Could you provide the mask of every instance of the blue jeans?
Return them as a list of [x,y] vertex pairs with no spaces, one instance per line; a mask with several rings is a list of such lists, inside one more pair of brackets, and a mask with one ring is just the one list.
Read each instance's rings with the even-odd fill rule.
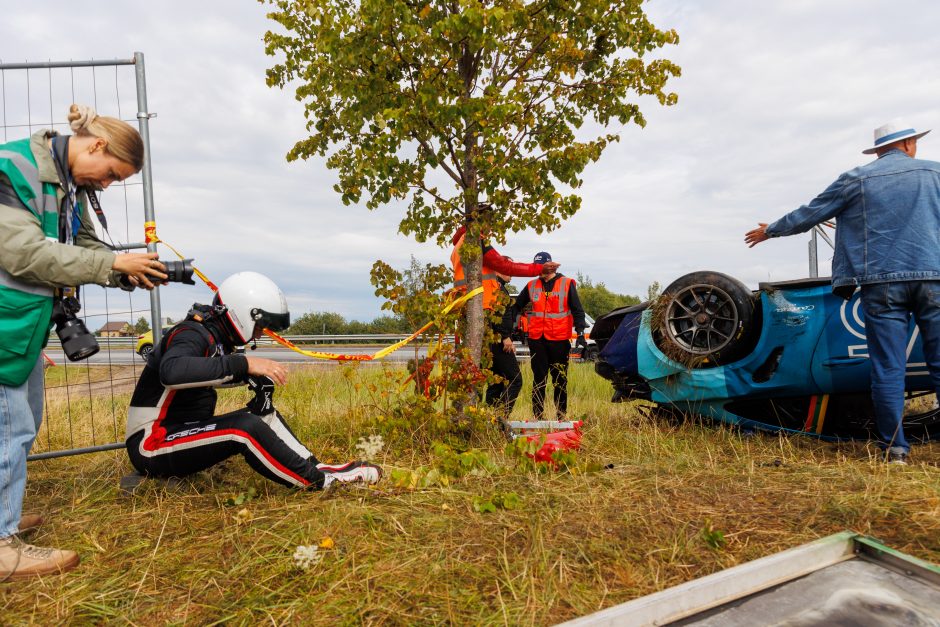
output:
[[41,355],[26,382],[19,386],[0,385],[0,538],[5,538],[16,533],[21,515],[26,483],[26,460],[42,421],[44,386],[43,363]]
[[940,391],[940,281],[904,281],[862,285],[861,298],[865,316],[865,326],[872,371],[871,383],[876,422],[882,446],[894,452],[908,453],[910,447],[904,436],[902,425],[909,325],[912,314],[920,332],[925,358],[935,390]]

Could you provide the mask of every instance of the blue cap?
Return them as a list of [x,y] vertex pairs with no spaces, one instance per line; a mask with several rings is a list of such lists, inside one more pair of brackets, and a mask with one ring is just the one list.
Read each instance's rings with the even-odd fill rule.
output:
[[532,262],[542,264],[553,261],[551,255],[547,252],[542,251],[536,254]]

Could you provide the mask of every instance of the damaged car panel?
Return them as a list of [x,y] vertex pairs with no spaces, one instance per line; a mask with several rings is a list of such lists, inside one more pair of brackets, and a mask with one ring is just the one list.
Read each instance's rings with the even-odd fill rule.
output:
[[[697,415],[748,428],[805,433],[827,439],[869,438],[876,432],[870,397],[870,369],[859,292],[846,301],[832,294],[830,279],[812,279],[762,284],[753,292],[731,277],[715,272],[695,272],[682,277],[669,286],[656,301],[613,311],[598,319],[592,334],[601,349],[595,371],[614,384],[614,400],[645,399],[671,414]],[[912,323],[909,331],[906,388],[912,395],[933,393],[916,326]],[[913,438],[923,440],[940,437],[940,411],[932,409],[905,417],[904,427]]]

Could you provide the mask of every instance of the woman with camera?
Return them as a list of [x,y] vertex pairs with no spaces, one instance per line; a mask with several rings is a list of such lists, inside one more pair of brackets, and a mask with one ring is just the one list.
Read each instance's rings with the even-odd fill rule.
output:
[[121,120],[97,115],[92,108],[73,104],[67,116],[74,134],[62,137],[52,130],[42,130],[24,139],[0,145],[0,315],[0,580],[56,573],[75,567],[80,559],[75,552],[34,546],[24,543],[17,534],[33,529],[43,522],[38,515],[21,516],[26,477],[26,459],[41,422],[43,410],[43,376],[41,352],[48,339],[54,302],[62,303],[66,289],[89,283],[130,290],[137,286],[148,289],[167,278],[155,253],[115,254],[97,238],[90,216],[89,195],[140,172],[144,157],[143,143],[137,131]]

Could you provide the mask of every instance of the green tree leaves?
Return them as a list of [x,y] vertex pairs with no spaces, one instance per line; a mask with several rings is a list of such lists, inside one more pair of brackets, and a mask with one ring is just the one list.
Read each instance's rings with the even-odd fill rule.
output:
[[395,316],[380,316],[369,322],[363,322],[355,320],[347,321],[341,314],[333,312],[310,312],[298,317],[286,332],[287,335],[343,335],[389,333],[400,334],[409,333],[415,329],[403,318]]
[[[680,68],[664,58],[646,59],[648,54],[679,41],[675,31],[658,29],[645,17],[640,0],[533,0],[418,1],[398,0],[261,0],[274,8],[268,16],[281,27],[265,34],[266,53],[279,58],[266,74],[269,86],[292,89],[305,108],[308,136],[299,140],[287,155],[289,160],[321,155],[339,177],[335,189],[345,204],[364,202],[370,210],[397,200],[409,203],[398,230],[421,241],[434,239],[443,246],[459,224],[469,224],[468,241],[483,234],[503,244],[506,232],[532,228],[539,233],[553,230],[580,209],[581,174],[619,135],[587,130],[612,123],[646,125],[636,100],[647,95],[666,107],[676,103],[677,95],[667,90],[668,78],[680,75]],[[482,339],[482,312],[476,302],[467,307],[471,348],[476,352]],[[480,285],[480,267],[464,260],[470,290]],[[495,210],[478,215],[478,205],[486,200]]]
[[145,317],[141,316],[138,320],[134,325],[129,325],[132,331],[137,334],[141,335],[151,330],[150,321]]
[[397,270],[380,260],[375,262],[371,271],[371,282],[376,287],[375,295],[386,299],[381,308],[391,311],[399,317],[407,321],[413,331],[436,316],[441,308],[441,292],[452,284],[451,272],[446,266],[438,264],[422,264],[412,255],[408,269]]
[[646,124],[633,97],[652,94],[662,105],[675,104],[676,94],[666,91],[667,80],[681,71],[666,59],[645,60],[646,54],[679,41],[675,31],[657,29],[647,18],[637,0],[583,0],[576,2],[500,0],[468,3],[433,1],[423,4],[402,1],[267,0],[275,8],[269,15],[283,30],[265,34],[266,52],[282,57],[266,74],[269,86],[294,86],[296,97],[304,103],[310,135],[293,146],[288,159],[325,155],[340,177],[337,189],[345,202],[359,202],[365,195],[367,207],[375,208],[394,199],[412,199],[400,229],[421,239],[447,237],[483,196],[500,210],[490,229],[494,235],[524,228],[549,231],[579,208],[579,199],[558,186],[579,187],[581,171],[618,137],[614,133],[579,141],[575,133],[586,121]]

